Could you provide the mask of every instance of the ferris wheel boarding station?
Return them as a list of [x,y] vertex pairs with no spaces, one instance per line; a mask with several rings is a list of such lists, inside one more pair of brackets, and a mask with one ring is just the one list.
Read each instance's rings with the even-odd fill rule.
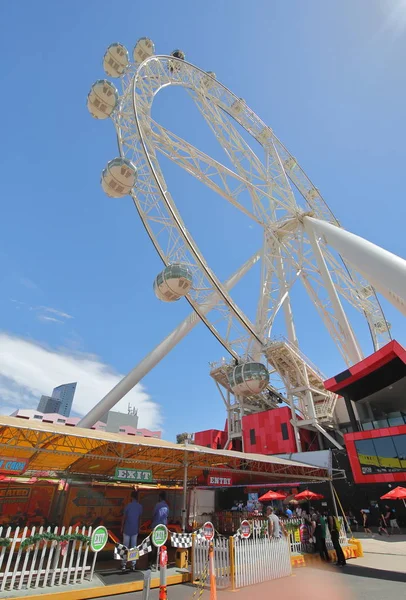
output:
[[[119,156],[110,161],[102,173],[101,182],[104,190],[112,199],[130,195],[141,220],[164,265],[154,282],[155,295],[167,304],[185,298],[192,310],[189,316],[155,348],[80,421],[79,426],[90,427],[119,401],[199,323],[203,322],[227,352],[231,359],[212,364],[210,373],[226,406],[228,428],[225,449],[236,439],[243,449],[242,420],[244,416],[279,407],[283,402],[289,406],[298,452],[302,450],[300,432],[302,428],[316,432],[338,448],[342,446],[331,433],[338,395],[323,386],[326,378],[302,351],[296,333],[291,297],[292,287],[301,282],[348,368],[364,359],[363,353],[344,306],[352,306],[363,316],[369,329],[373,352],[391,341],[390,324],[386,321],[377,296],[377,292],[406,315],[406,264],[405,260],[342,228],[318,190],[274,133],[248,106],[221,83],[213,72],[206,72],[186,61],[183,51],[176,50],[169,55],[156,55],[153,41],[142,37],[134,47],[132,60],[123,44],[116,43],[108,46],[103,63],[106,75],[119,80],[121,91],[107,78],[96,81],[89,92],[87,106],[93,117],[112,120],[117,134]],[[161,154],[203,183],[262,229],[262,239],[258,240],[258,251],[224,281],[219,280],[187,228],[166,183],[158,159]],[[233,165],[230,169],[151,119],[151,108],[155,95],[168,86],[181,86],[191,98]],[[232,298],[233,287],[259,262],[261,281],[255,321],[251,321]],[[259,157],[238,130],[236,123],[261,145],[264,155]],[[283,314],[285,329],[284,337],[273,336],[274,321],[279,311]]]

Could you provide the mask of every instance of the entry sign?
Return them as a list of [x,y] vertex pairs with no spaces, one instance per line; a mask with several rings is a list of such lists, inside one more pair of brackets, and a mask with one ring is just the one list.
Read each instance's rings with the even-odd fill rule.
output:
[[250,524],[247,520],[243,520],[242,522],[241,520],[240,529],[241,535],[244,539],[248,539],[251,535],[251,528]]
[[152,542],[155,547],[159,547],[163,546],[166,542],[168,537],[168,530],[166,526],[162,524],[159,524],[153,529],[152,534]]
[[214,537],[215,530],[213,524],[210,522],[206,522],[203,526],[203,534],[204,538],[208,541],[212,541]]
[[107,543],[108,539],[108,532],[106,528],[102,526],[98,526],[93,532],[90,543],[91,550],[96,553],[101,551]]

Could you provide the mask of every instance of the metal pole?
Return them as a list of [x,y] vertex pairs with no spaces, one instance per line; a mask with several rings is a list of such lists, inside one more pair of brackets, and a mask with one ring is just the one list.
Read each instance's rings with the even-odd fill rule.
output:
[[185,532],[186,528],[187,506],[187,491],[188,473],[188,469],[187,452],[185,451],[184,467],[183,488],[183,495],[182,518],[182,531]]
[[142,596],[142,600],[148,600],[149,598],[150,587],[151,579],[151,571],[149,568],[148,570],[144,572],[144,580]]
[[306,216],[304,220],[306,230],[308,225],[320,235],[325,236],[329,244],[363,274],[377,290],[403,314],[406,315],[406,260],[358,236],[330,223]]
[[[105,414],[110,410],[166,356],[200,321],[198,314],[193,312],[157,346],[101,400],[79,421],[78,427],[90,428]],[[234,274],[224,283],[224,287],[228,292],[242,278],[259,259],[260,254],[256,253]],[[219,302],[219,297],[217,293],[213,293],[201,307],[202,315],[207,313]]]
[[333,486],[331,478],[329,481],[330,490],[333,502],[334,509],[334,513],[337,518],[339,516],[338,511]]

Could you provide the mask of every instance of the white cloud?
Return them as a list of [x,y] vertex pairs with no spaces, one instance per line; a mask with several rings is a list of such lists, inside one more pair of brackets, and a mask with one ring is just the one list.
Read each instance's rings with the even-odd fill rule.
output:
[[39,314],[38,319],[42,321],[46,321],[59,323],[63,323],[65,322],[60,319],[58,319],[54,317],[50,317],[45,315],[40,315]]
[[[85,354],[71,354],[66,350],[58,350],[46,348],[38,343],[4,333],[0,333],[0,413],[11,414],[10,406],[15,410],[19,408],[36,408],[41,394],[49,395],[53,388],[63,383],[78,381],[73,408],[80,415],[86,414],[104,395],[114,387],[123,376],[113,371],[111,367],[101,362],[96,356]],[[151,398],[141,383],[128,393],[114,409],[127,412],[128,403],[139,409],[139,426],[151,429],[159,428],[161,424],[160,407]]]
[[65,319],[71,319],[74,317],[73,316],[69,314],[51,307],[39,306],[41,307],[37,307],[37,310],[42,310],[42,311],[57,315],[58,316]]

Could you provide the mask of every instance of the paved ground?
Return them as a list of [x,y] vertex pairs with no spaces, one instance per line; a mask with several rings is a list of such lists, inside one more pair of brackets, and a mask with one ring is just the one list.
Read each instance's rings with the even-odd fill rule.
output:
[[[361,534],[357,536],[362,540],[365,557],[349,561],[346,568],[327,567],[295,569],[292,577],[263,584],[240,590],[236,593],[230,592],[218,592],[218,600],[245,600],[256,598],[264,598],[279,594],[285,600],[333,600],[382,600],[386,598],[406,598],[406,536],[395,535],[388,538],[376,535],[372,537]],[[168,600],[192,600],[196,588],[188,584],[168,587]],[[141,600],[142,592],[106,597],[118,600]],[[151,590],[149,600],[158,600],[158,590]],[[200,600],[209,600],[209,592],[204,592]],[[195,593],[194,600],[198,599],[198,593]]]

